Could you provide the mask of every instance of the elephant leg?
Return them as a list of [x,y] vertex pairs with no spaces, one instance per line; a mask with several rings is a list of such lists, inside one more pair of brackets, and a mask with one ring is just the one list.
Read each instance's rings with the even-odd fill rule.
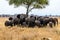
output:
[[56,26],[56,23],[54,21],[54,26]]

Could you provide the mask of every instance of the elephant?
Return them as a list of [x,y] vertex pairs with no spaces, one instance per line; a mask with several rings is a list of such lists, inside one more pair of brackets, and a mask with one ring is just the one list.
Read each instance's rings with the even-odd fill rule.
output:
[[25,14],[19,14],[18,13],[17,18],[20,19],[20,22],[19,22],[22,26],[24,21],[25,23],[25,18],[28,16]]
[[40,21],[39,20],[35,20],[35,24],[36,26],[41,27]]
[[14,26],[19,25],[20,25],[20,22],[19,24],[20,20],[21,19],[15,18],[14,17],[13,22]]
[[26,18],[25,19],[26,23],[28,26],[29,27],[34,27],[35,25],[35,17],[34,16],[30,16]]
[[12,27],[13,26],[13,22],[11,21],[5,21],[5,26],[11,26]]
[[58,26],[58,19],[56,18],[54,18],[55,21]]
[[54,18],[49,18],[49,22],[51,22],[55,25],[53,26],[56,26],[56,22]]
[[53,27],[53,23],[51,22],[49,22],[49,26],[52,28]]

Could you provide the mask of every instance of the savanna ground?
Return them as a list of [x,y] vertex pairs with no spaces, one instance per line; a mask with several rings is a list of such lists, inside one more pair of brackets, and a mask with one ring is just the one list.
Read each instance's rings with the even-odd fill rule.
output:
[[9,28],[11,27],[5,27],[4,24],[5,21],[9,19],[7,18],[3,17],[5,18],[0,17],[0,40],[42,40],[42,38],[45,38],[43,37],[48,38],[51,40],[60,40],[60,18],[58,18],[59,22],[58,26],[56,26],[52,28],[51,29],[48,25],[45,29],[45,26],[44,28],[40,28],[34,27],[36,28],[31,28],[23,27],[25,28],[14,26],[16,27]]

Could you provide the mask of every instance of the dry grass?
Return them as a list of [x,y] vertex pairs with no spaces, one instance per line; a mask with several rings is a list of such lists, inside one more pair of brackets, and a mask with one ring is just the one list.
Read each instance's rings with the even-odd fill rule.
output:
[[[7,18],[0,18],[0,40],[43,40],[41,39],[45,37],[46,38],[50,38],[50,40],[60,40],[60,22],[59,20],[59,25],[53,28],[45,27],[47,28],[28,28],[24,27],[26,28],[16,27],[16,26],[11,28],[7,27],[4,26],[4,22],[9,19]],[[58,19],[60,20],[59,17]]]

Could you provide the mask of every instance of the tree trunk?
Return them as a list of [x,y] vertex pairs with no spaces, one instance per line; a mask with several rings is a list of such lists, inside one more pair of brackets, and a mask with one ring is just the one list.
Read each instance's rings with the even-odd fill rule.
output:
[[29,4],[27,7],[26,15],[28,16],[29,10]]

